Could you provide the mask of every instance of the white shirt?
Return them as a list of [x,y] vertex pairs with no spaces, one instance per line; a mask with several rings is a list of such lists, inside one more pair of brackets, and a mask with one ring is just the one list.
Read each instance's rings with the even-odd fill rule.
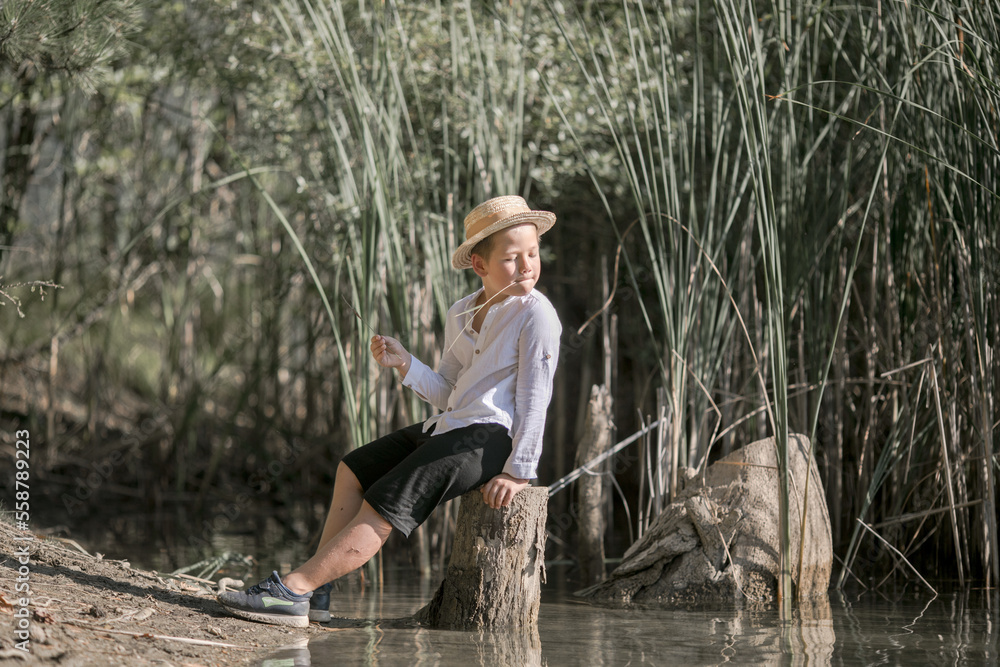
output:
[[561,325],[555,310],[547,298],[535,289],[526,296],[511,296],[490,307],[478,334],[472,328],[471,324],[480,290],[456,302],[449,310],[445,330],[445,352],[436,372],[414,357],[402,384],[414,390],[421,398],[442,411],[425,422],[425,431],[434,426],[436,435],[476,423],[496,423],[507,427],[514,448],[502,471],[516,478],[529,479],[537,477],[537,465],[540,457],[547,409],[552,393],[553,379],[558,360]]

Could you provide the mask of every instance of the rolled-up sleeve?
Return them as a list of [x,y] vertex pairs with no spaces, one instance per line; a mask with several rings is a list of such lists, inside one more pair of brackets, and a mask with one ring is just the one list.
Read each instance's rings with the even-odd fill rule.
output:
[[553,380],[558,360],[561,325],[554,311],[540,307],[529,318],[520,332],[518,346],[518,368],[515,395],[515,405],[511,430],[513,450],[504,467],[504,472],[516,478],[532,479],[537,477],[537,468],[542,448],[547,409],[552,395]]

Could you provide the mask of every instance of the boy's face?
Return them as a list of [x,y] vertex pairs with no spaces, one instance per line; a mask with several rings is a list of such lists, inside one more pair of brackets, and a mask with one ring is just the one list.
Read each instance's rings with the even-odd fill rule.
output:
[[537,229],[534,224],[526,223],[497,232],[488,259],[475,254],[471,257],[473,268],[482,280],[487,298],[501,291],[506,295],[515,296],[523,296],[530,293],[539,279],[541,270]]

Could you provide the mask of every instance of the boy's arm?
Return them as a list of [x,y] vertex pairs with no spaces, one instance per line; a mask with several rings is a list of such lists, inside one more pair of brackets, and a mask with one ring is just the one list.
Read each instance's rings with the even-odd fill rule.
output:
[[561,325],[554,311],[540,308],[528,321],[520,332],[518,371],[515,399],[515,408],[511,426],[512,452],[504,467],[503,472],[518,480],[527,480],[537,477],[537,466],[541,453],[547,408],[552,395],[553,379],[558,360]]
[[412,361],[406,374],[401,377],[403,385],[409,387],[422,399],[442,411],[447,409],[450,396],[454,388],[453,380],[449,380],[442,372],[436,372],[413,356]]
[[441,361],[438,372],[433,370],[410,353],[396,340],[388,336],[373,336],[371,347],[373,356],[382,367],[396,368],[399,373],[402,384],[410,388],[422,399],[442,411],[446,409],[461,365],[459,361],[451,351],[450,341],[459,333],[454,317],[449,317],[446,326],[445,339],[447,351]]

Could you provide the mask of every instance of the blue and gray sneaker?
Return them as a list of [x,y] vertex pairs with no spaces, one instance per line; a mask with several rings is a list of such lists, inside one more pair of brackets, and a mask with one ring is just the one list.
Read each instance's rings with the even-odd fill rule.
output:
[[329,611],[330,603],[330,595],[332,588],[332,582],[322,585],[313,591],[309,604],[309,611],[308,616],[310,621],[325,623],[331,621],[331,616]]
[[223,591],[216,598],[228,612],[235,616],[255,621],[293,627],[308,627],[309,623],[308,609],[312,593],[296,594],[290,591],[282,582],[276,571],[269,578],[249,588],[245,592],[233,591]]

